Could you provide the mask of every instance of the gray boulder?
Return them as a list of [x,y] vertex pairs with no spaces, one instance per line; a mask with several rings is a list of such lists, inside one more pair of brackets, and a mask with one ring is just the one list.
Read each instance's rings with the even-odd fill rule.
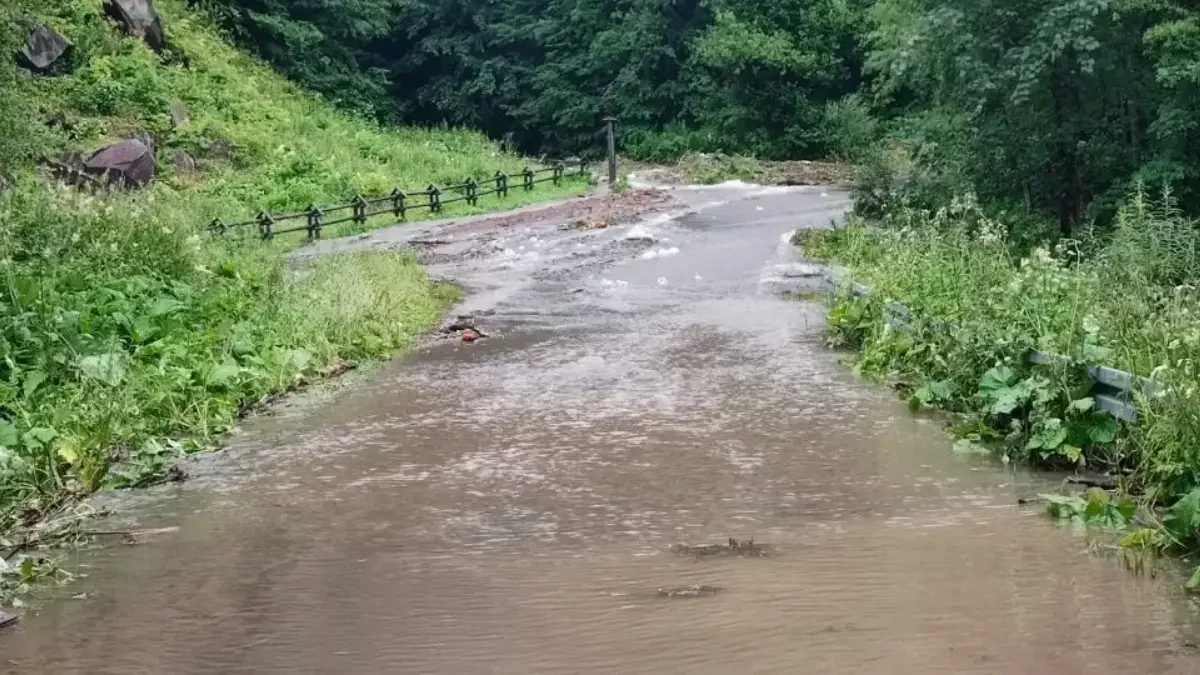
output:
[[69,53],[73,46],[71,41],[51,27],[43,26],[33,31],[27,38],[26,45],[17,55],[19,65],[34,73],[44,73],[50,70],[58,61]]
[[106,13],[121,25],[124,31],[129,35],[141,38],[153,49],[157,52],[163,51],[167,45],[163,25],[160,17],[156,11],[151,0],[105,0],[104,8]]
[[84,161],[83,170],[88,174],[99,177],[109,183],[133,187],[142,187],[154,181],[156,173],[156,166],[153,151],[141,141],[134,138],[100,148]]

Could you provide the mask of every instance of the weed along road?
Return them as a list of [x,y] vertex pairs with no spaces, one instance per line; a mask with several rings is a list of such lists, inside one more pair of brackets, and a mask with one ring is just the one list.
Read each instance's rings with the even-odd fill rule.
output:
[[180,529],[136,546],[106,545],[72,561],[89,576],[32,610],[18,627],[0,635],[0,668],[19,673],[512,673],[992,673],[1200,672],[1196,612],[1171,574],[1133,576],[1108,556],[1089,554],[1086,536],[1058,526],[1016,500],[1046,490],[1055,478],[1011,471],[982,459],[954,455],[937,419],[915,417],[886,389],[856,379],[822,343],[823,306],[781,296],[814,282],[786,239],[793,228],[828,226],[849,204],[833,189],[728,186],[627,197],[658,202],[659,212],[640,221],[596,227],[597,214],[565,204],[547,211],[380,231],[366,237],[323,242],[307,254],[347,247],[416,246],[437,274],[459,280],[471,292],[446,334],[382,370],[362,374],[333,394],[250,421],[225,452],[196,460],[189,483],[114,498],[120,523]]

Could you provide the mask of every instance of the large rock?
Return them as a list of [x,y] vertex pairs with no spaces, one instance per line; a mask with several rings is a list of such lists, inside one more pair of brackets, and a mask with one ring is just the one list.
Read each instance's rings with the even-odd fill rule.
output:
[[27,38],[25,47],[18,53],[17,57],[19,64],[34,73],[44,73],[50,70],[58,61],[69,53],[73,46],[71,41],[49,26],[43,26],[33,31]]
[[147,185],[155,179],[156,169],[154,154],[146,144],[139,140],[131,139],[107,146],[98,150],[84,161],[84,171],[89,174],[100,177],[108,182],[135,187]]
[[105,10],[108,15],[121,24],[127,34],[144,39],[151,48],[160,52],[166,48],[166,38],[161,19],[155,9],[151,0],[105,0]]

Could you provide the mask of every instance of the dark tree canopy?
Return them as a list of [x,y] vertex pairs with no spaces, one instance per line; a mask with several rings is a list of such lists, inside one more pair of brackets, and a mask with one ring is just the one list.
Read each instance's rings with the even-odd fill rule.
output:
[[625,148],[648,158],[667,159],[692,150],[744,153],[771,159],[836,155],[859,157],[883,136],[904,142],[911,152],[914,188],[933,201],[970,190],[987,199],[1039,210],[1058,218],[1064,231],[1111,210],[1136,181],[1172,184],[1182,202],[1196,207],[1200,151],[1197,102],[1200,91],[1200,27],[1194,7],[1178,0],[393,0],[224,0],[210,9],[235,36],[294,79],[346,107],[373,113],[386,121],[473,126],[531,152],[563,153],[595,150],[601,117],[611,114],[621,119]]

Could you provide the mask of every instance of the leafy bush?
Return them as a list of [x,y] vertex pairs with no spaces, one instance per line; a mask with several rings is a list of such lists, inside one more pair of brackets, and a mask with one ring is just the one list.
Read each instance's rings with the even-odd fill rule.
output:
[[[1168,501],[1198,486],[1200,459],[1193,445],[1200,425],[1197,420],[1194,364],[1200,356],[1200,321],[1194,314],[1196,268],[1192,259],[1193,224],[1167,208],[1151,207],[1139,192],[1118,217],[1119,228],[1107,242],[1062,241],[1052,250],[1037,247],[1029,253],[1009,241],[1008,228],[968,198],[934,212],[911,209],[893,210],[878,228],[856,221],[839,230],[811,235],[804,243],[812,254],[842,262],[856,279],[873,289],[870,298],[840,296],[830,313],[834,342],[861,350],[856,365],[864,373],[901,379],[914,406],[936,405],[969,415],[957,433],[971,443],[999,442],[1007,458],[1057,466],[1090,465],[1100,469],[1133,472],[1134,483]],[[1142,421],[1122,434],[1114,419],[1095,410],[1095,403],[1087,394],[1086,366],[1096,363],[1151,376],[1166,384],[1166,394],[1141,399]],[[885,309],[890,298],[905,303],[914,313],[904,330],[896,330]],[[1025,358],[1031,349],[1067,355],[1062,363],[1036,366]]]

